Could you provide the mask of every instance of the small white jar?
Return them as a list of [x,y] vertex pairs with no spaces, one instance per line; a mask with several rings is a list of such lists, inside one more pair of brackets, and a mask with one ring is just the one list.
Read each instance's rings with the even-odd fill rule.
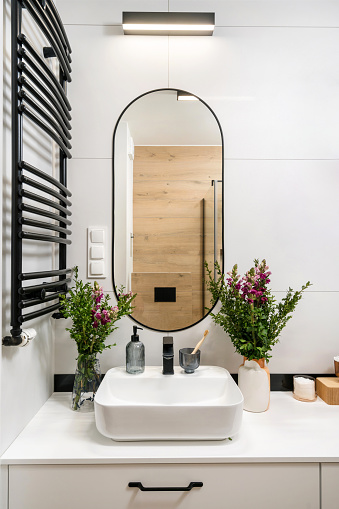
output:
[[295,399],[308,402],[316,400],[315,385],[315,380],[313,377],[305,375],[295,375],[293,378],[293,382],[294,388],[293,395]]

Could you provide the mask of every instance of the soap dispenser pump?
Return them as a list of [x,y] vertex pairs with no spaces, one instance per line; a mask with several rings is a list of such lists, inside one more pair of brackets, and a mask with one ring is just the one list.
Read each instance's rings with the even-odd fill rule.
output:
[[126,349],[126,371],[131,374],[138,374],[144,372],[145,364],[145,349],[143,343],[139,340],[139,336],[137,333],[137,329],[144,330],[141,328],[133,325],[133,334],[131,337],[131,341],[127,344]]

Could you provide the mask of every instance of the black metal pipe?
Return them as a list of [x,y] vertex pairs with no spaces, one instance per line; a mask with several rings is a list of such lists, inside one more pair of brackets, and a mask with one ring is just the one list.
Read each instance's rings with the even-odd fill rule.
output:
[[[21,310],[26,307],[33,306],[57,299],[68,291],[67,285],[72,279],[66,277],[72,270],[65,267],[49,271],[22,274],[22,239],[29,239],[61,243],[61,249],[66,249],[66,245],[72,242],[65,237],[72,232],[65,226],[72,224],[66,216],[72,213],[58,202],[70,207],[71,203],[67,198],[71,195],[66,186],[66,177],[60,182],[22,160],[23,152],[23,113],[60,146],[60,158],[64,161],[65,170],[67,160],[71,155],[68,149],[70,145],[70,105],[65,93],[66,81],[70,81],[70,48],[62,23],[53,3],[50,2],[47,9],[41,0],[12,0],[11,5],[12,117],[12,221],[11,248],[11,337],[7,336],[3,341],[4,345],[13,346],[22,344],[21,323],[54,311],[60,307],[60,303],[23,315]],[[23,6],[25,7],[52,46],[59,60],[59,68],[62,84],[21,32]],[[31,279],[58,276],[61,280],[23,288],[21,283],[26,279]],[[59,236],[22,231],[22,224],[34,227],[58,232]],[[59,214],[23,203],[23,198],[39,202],[56,209]],[[59,225],[24,217],[22,212],[28,212],[58,221]],[[56,202],[23,189],[23,183],[56,198]],[[53,189],[23,174],[24,169],[58,188]],[[29,104],[39,116],[30,110],[23,102]],[[22,299],[23,295],[30,298]]]
[[22,131],[22,116],[19,109],[20,101],[18,97],[19,85],[18,81],[19,75],[17,65],[21,57],[18,55],[17,38],[17,33],[21,31],[21,5],[15,1],[11,1],[11,68],[12,82],[11,99],[12,105],[11,109],[12,131],[12,214],[11,223],[12,223],[11,246],[11,334],[13,338],[12,344],[20,344],[22,340],[20,335],[22,331],[20,325],[21,312],[18,307],[18,297],[21,286],[21,282],[17,279],[17,274],[22,272],[22,243],[18,240],[22,227],[18,220],[21,216],[21,211],[20,207],[22,200],[20,191],[22,186],[18,179],[18,175],[22,174],[19,165],[23,152]]
[[71,197],[72,193],[61,183],[58,180],[51,176],[38,169],[25,161],[21,161],[21,163],[19,163],[20,168],[21,168],[49,182],[53,185],[58,188],[65,193],[66,196]]
[[[20,34],[18,37],[18,42],[20,46],[18,51],[21,56],[32,66],[38,64],[42,70],[46,75],[56,86],[61,93],[62,91],[60,88],[59,83],[55,75],[42,57],[40,56],[24,34]],[[64,99],[66,104],[69,110],[71,110],[71,106],[65,94]],[[30,58],[33,57],[34,61]]]
[[68,139],[71,139],[71,136],[67,129],[64,131],[56,121],[43,109],[24,91],[20,89],[19,95],[20,99],[24,100],[23,105],[28,105],[34,109],[42,119],[50,125],[57,133],[69,149],[73,147],[71,145]]
[[66,235],[71,235],[72,231],[59,226],[53,224],[26,218],[24,218],[24,217],[20,219],[21,224],[38,228],[41,228],[62,233]]
[[[30,14],[40,29],[55,51],[60,64],[66,77],[68,82],[72,81],[70,74],[71,68],[63,48],[60,48],[54,39],[53,35],[49,31],[48,27],[46,25],[45,21],[41,15],[41,12],[37,13],[34,8],[31,4],[30,0],[24,0],[24,4],[27,10]],[[39,4],[35,4],[40,8]]]
[[[60,149],[59,154],[59,178],[61,183],[67,188],[67,159],[64,154]],[[59,268],[62,269],[67,267],[67,244],[59,244]],[[60,68],[59,75],[59,80],[60,86],[64,91],[66,95],[66,89],[67,83],[65,78]],[[60,238],[66,238],[66,234],[60,233]],[[66,216],[61,210],[60,215],[62,216]],[[65,278],[67,276],[61,276],[61,279]]]
[[[23,203],[21,205],[21,209],[22,211],[26,211],[39,216],[50,217],[48,218],[54,219],[62,224],[71,225],[72,221],[60,215],[60,216],[44,209],[42,209]],[[68,211],[70,216],[71,215],[71,211]]]
[[57,33],[62,44],[65,50],[66,55],[69,62],[70,64],[72,61],[72,59],[69,53],[69,48],[66,40],[59,24],[57,20],[54,15],[53,11],[50,6],[47,3],[45,11],[47,16],[54,28]]
[[70,64],[70,60],[66,46],[63,41],[63,37],[59,35],[60,31],[60,27],[56,24],[53,16],[50,16],[51,11],[47,8],[47,4],[43,9],[39,0],[24,0],[25,2],[30,1],[32,4],[32,6],[40,17],[42,22],[45,24],[51,36],[55,42],[54,49],[59,48],[62,55],[70,73],[72,70]]
[[31,192],[24,189],[22,189],[21,192],[21,196],[31,200],[39,202],[52,207],[58,210],[63,212],[67,215],[71,215],[71,212],[67,209],[61,205],[47,198],[43,197]]
[[64,36],[64,37],[69,53],[72,53],[72,50],[66,33],[61,19],[59,14],[57,10],[53,1],[51,0],[47,0],[48,5],[49,5],[62,32]]
[[60,307],[60,303],[53,305],[46,308],[43,308],[39,310],[29,313],[20,317],[20,322],[22,323],[47,314],[59,308]]
[[61,270],[57,270],[43,271],[37,272],[23,273],[18,275],[18,276],[21,281],[33,279],[38,279],[47,277],[51,277],[65,275],[71,272],[73,270],[71,269],[65,269]]
[[[47,85],[50,85],[49,79],[61,93],[63,92],[60,88],[59,84],[54,74],[45,62],[30,44],[26,37],[21,33],[18,38],[19,45],[21,45],[18,52],[31,67],[38,73],[38,64],[40,68],[40,73],[44,73],[46,75],[47,81],[46,80]],[[66,96],[67,95],[62,95],[68,110],[71,111],[71,106]],[[21,46],[25,46],[26,50]],[[33,56],[34,60],[31,58]]]
[[[5,336],[2,341],[3,346],[20,346],[23,341],[21,334],[22,330],[20,326],[19,325],[17,329],[13,329],[10,331],[12,335],[10,336]],[[20,331],[20,335],[19,332],[17,336],[17,333],[19,331]]]
[[[67,107],[64,101],[60,92],[56,88],[52,82],[48,83],[54,95],[51,93],[46,84],[47,78],[43,78],[43,74],[41,72],[39,75],[43,82],[40,82],[30,70],[25,63],[19,63],[18,66],[23,74],[25,74],[34,84],[39,90],[43,94],[53,103],[60,113],[66,116],[68,120],[71,120],[71,116]],[[25,79],[22,75],[19,80],[21,82]]]
[[[45,109],[47,109],[60,125],[65,133],[72,129],[71,125],[68,120],[65,116],[55,109],[54,104],[53,106],[33,87],[29,83],[23,77],[20,81],[21,86],[22,84],[22,89],[19,94],[25,94],[27,90],[39,103],[43,105]],[[22,95],[19,96],[22,97]]]
[[64,295],[67,293],[64,291],[59,291],[47,296],[46,296],[42,299],[36,298],[32,299],[22,300],[19,304],[19,308],[22,309],[30,307],[54,300],[60,297],[60,295]]
[[72,243],[70,239],[64,239],[57,236],[51,236],[43,234],[28,232],[22,231],[18,236],[22,239],[34,240],[48,242],[71,245],[70,244]]
[[68,199],[61,194],[61,192],[56,191],[26,176],[23,175],[19,178],[21,183],[23,183],[40,190],[44,192],[53,196],[62,202],[67,206],[71,206],[73,204]]
[[71,154],[68,149],[63,142],[52,130],[33,113],[24,105],[22,103],[19,107],[19,111],[23,113],[38,126],[49,136],[55,141],[64,152],[67,156],[68,158],[72,158]]
[[26,296],[41,290],[50,291],[54,291],[59,289],[57,288],[64,286],[63,290],[67,291],[66,290],[67,283],[71,282],[71,278],[67,278],[69,279],[63,279],[63,280],[40,284],[21,288],[20,292],[20,295]]

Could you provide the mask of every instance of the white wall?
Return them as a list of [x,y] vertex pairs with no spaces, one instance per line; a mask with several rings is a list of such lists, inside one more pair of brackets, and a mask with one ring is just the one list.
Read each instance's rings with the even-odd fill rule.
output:
[[[69,182],[74,192],[73,241],[69,256],[70,264],[79,264],[81,277],[85,278],[86,256],[86,228],[91,224],[112,227],[111,171],[112,137],[115,124],[122,110],[137,96],[151,90],[164,87],[180,88],[196,94],[210,105],[221,122],[225,141],[225,257],[227,270],[236,262],[242,272],[249,268],[254,258],[266,258],[272,270],[271,286],[280,299],[289,285],[296,289],[308,280],[314,284],[304,297],[274,350],[269,367],[272,373],[333,373],[333,358],[339,351],[336,315],[339,303],[339,273],[337,267],[339,201],[336,193],[339,186],[338,95],[339,61],[339,2],[327,0],[169,0],[170,11],[216,11],[216,28],[213,37],[128,37],[122,35],[121,14],[123,10],[168,10],[168,0],[143,0],[95,1],[57,0],[56,5],[65,24],[73,50],[73,81],[68,90],[73,110],[73,157],[69,166]],[[224,366],[236,373],[240,361],[224,332],[208,318],[190,330],[174,333],[175,348],[193,345],[207,327],[210,333],[203,351],[203,362]],[[64,331],[65,322],[57,321],[55,373],[74,372],[76,352],[74,345]],[[102,370],[125,363],[125,346],[132,331],[132,321],[125,317],[111,339],[118,345],[102,354]],[[162,334],[146,330],[140,333],[146,347],[146,362],[153,365],[161,362]],[[111,278],[104,279],[104,290],[112,292]]]

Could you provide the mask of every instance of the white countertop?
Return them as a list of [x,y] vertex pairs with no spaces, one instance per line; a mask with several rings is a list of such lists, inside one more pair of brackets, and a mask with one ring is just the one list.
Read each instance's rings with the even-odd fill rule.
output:
[[240,432],[232,441],[156,442],[115,442],[101,435],[95,427],[94,413],[78,413],[70,410],[70,393],[54,393],[1,458],[2,464],[103,464],[132,463],[229,463],[262,462],[339,462],[339,406],[329,406],[318,397],[316,401],[311,403],[301,402],[294,399],[291,392],[272,392],[269,410],[263,413],[252,413],[244,411],[242,428]]

